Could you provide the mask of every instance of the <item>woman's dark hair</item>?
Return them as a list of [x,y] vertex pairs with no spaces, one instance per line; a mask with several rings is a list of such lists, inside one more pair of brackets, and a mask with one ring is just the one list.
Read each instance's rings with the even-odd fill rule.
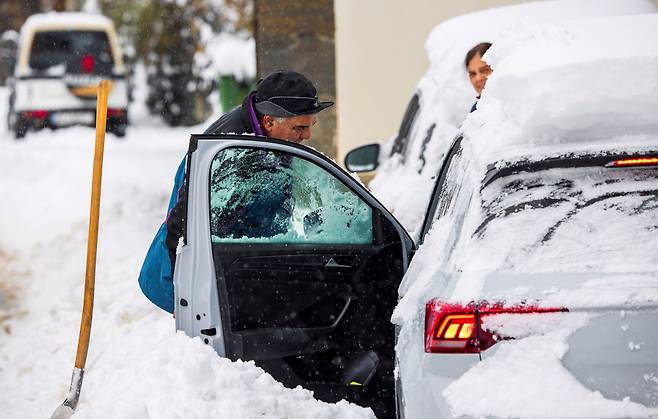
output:
[[472,58],[474,58],[476,55],[483,56],[486,52],[492,45],[491,43],[487,42],[483,42],[476,45],[467,52],[464,63],[466,68],[468,68],[468,65]]

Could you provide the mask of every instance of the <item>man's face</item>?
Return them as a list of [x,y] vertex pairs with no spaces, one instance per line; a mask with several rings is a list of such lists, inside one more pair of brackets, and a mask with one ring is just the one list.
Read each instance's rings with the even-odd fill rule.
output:
[[272,138],[291,141],[295,143],[300,143],[311,138],[311,129],[316,123],[316,115],[304,115],[287,118],[275,118],[266,114],[263,119],[263,128],[267,136]]
[[492,72],[491,67],[487,63],[483,61],[481,56],[478,54],[471,59],[468,64],[468,72],[469,78],[473,86],[476,91],[478,96],[480,96],[484,88],[488,78]]

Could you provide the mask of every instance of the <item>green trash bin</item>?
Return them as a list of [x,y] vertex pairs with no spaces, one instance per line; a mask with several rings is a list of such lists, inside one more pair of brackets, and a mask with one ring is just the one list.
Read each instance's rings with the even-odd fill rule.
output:
[[219,78],[219,90],[221,107],[223,112],[227,112],[237,106],[241,104],[245,96],[250,92],[255,89],[255,79],[247,79],[240,81],[233,75],[221,75]]

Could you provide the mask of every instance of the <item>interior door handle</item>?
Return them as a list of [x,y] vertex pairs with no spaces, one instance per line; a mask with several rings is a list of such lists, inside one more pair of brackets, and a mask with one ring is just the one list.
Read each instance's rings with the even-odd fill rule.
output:
[[324,268],[329,269],[349,269],[353,267],[351,266],[337,263],[333,258],[330,258],[328,262],[324,265]]

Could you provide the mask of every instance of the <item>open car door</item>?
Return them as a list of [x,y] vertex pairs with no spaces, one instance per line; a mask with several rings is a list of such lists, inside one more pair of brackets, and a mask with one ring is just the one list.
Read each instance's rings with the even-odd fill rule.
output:
[[395,336],[390,318],[397,301],[397,289],[407,267],[413,247],[411,238],[396,220],[363,186],[326,157],[309,148],[288,142],[242,135],[193,135],[190,141],[187,176],[188,207],[184,243],[179,249],[175,269],[176,327],[191,336],[198,336],[221,355],[231,359],[253,360],[287,387],[302,386],[315,392],[317,398],[331,403],[344,399],[372,408],[378,417],[395,417],[393,365]]

